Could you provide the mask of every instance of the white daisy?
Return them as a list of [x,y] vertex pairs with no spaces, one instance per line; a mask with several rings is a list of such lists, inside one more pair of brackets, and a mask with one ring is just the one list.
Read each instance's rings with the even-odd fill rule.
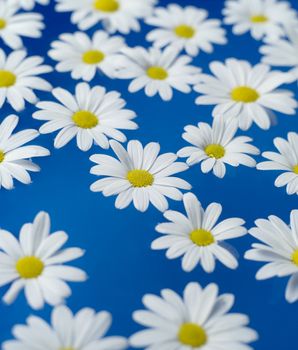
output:
[[152,294],[148,294],[143,297],[143,303],[148,310],[141,310],[133,312],[133,317],[136,322],[147,328],[136,333],[130,339],[132,346],[149,350],[188,350],[192,349],[213,350],[252,350],[247,344],[256,340],[258,336],[256,332],[248,327],[249,319],[246,315],[238,313],[229,313],[234,303],[234,296],[231,294],[226,294],[218,295],[218,286],[212,283],[203,288],[198,283],[192,282],[185,287],[182,297],[170,289],[165,289],[161,291],[161,297]]
[[40,5],[48,5],[50,1],[51,0],[11,0],[12,3],[14,3],[20,7],[25,10],[32,10],[35,6],[36,3]]
[[153,16],[146,19],[147,24],[158,27],[158,28],[151,31],[147,36],[147,40],[153,42],[155,47],[162,48],[168,45],[176,47],[180,50],[184,49],[190,56],[197,56],[200,50],[210,53],[213,53],[213,44],[226,44],[225,31],[224,29],[220,28],[220,21],[215,19],[207,19],[208,11],[191,6],[182,7],[176,4],[170,4],[167,8],[159,7],[155,9]]
[[83,0],[85,1],[77,0],[56,0],[58,4],[56,6],[56,11],[61,12],[73,12],[71,18],[72,23],[77,24],[81,30],[86,30],[99,23],[102,22],[106,30],[111,33],[118,31],[124,34],[128,34],[131,30],[136,31],[140,30],[139,20],[151,15],[154,6],[157,0]]
[[51,72],[52,68],[47,65],[42,65],[43,61],[43,58],[39,56],[26,57],[26,52],[22,50],[14,51],[7,56],[4,51],[0,48],[0,109],[6,100],[17,112],[25,108],[25,101],[34,104],[37,102],[37,97],[33,91],[33,89],[45,91],[51,90],[52,86],[45,80],[39,77],[40,74]]
[[40,212],[35,218],[33,223],[25,223],[21,228],[18,241],[10,232],[4,230],[0,230],[0,287],[12,283],[12,285],[3,297],[5,303],[10,304],[14,301],[22,289],[24,289],[26,298],[30,306],[35,309],[39,309],[43,307],[45,303],[52,305],[56,305],[62,303],[65,299],[71,295],[71,290],[65,281],[77,282],[86,280],[86,276],[85,272],[77,268],[63,265],[63,263],[71,261],[81,257],[84,253],[80,248],[69,248],[62,250],[61,249],[68,239],[68,235],[62,231],[58,231],[50,234],[50,219],[48,214],[44,212]]
[[32,181],[28,171],[38,172],[40,170],[39,166],[32,162],[31,159],[35,157],[40,157],[49,155],[50,153],[46,148],[35,145],[25,145],[39,136],[38,130],[30,129],[23,130],[13,134],[12,134],[18,123],[19,119],[16,115],[10,115],[3,120],[0,125],[0,188],[3,187],[7,189],[12,189],[14,184],[13,179],[20,181],[21,183],[28,184]]
[[252,139],[246,136],[239,136],[235,137],[238,128],[236,120],[229,120],[227,121],[221,116],[214,117],[212,127],[208,124],[200,121],[197,126],[189,125],[184,128],[183,139],[190,143],[193,146],[188,146],[183,148],[177,153],[179,157],[188,157],[187,164],[192,165],[202,162],[201,165],[201,169],[203,173],[207,173],[212,170],[214,175],[220,178],[224,178],[226,171],[226,164],[236,167],[242,164],[249,167],[256,167],[256,162],[249,154],[255,155],[259,154],[259,149],[248,143],[252,141]]
[[245,258],[251,260],[262,262],[266,262],[266,264],[257,272],[256,277],[258,280],[262,280],[274,277],[282,277],[291,276],[287,286],[285,296],[287,301],[291,303],[298,300],[298,210],[292,210],[290,216],[290,226],[279,218],[273,215],[269,216],[268,220],[264,219],[259,219],[255,221],[256,227],[249,230],[250,234],[263,243],[253,243],[252,246],[253,249],[249,250],[245,253]]
[[174,259],[183,256],[182,261],[182,267],[184,271],[190,272],[200,263],[203,269],[209,273],[213,272],[215,268],[215,260],[217,259],[227,267],[235,270],[238,266],[237,260],[226,245],[224,240],[240,237],[246,234],[246,229],[242,225],[246,222],[239,218],[230,218],[216,224],[217,221],[222,211],[222,206],[217,203],[212,203],[207,207],[205,211],[195,195],[191,193],[188,193],[183,196],[184,207],[187,215],[186,216],[180,212],[169,210],[164,213],[164,217],[170,222],[162,223],[156,226],[156,231],[164,235],[152,242],[151,248],[155,250],[160,250],[167,249],[166,256],[170,259]]
[[204,74],[201,75],[200,83],[195,86],[195,91],[204,94],[196,99],[196,103],[200,105],[216,105],[213,111],[213,115],[221,114],[230,119],[236,118],[239,122],[239,127],[243,130],[249,129],[254,121],[261,129],[269,129],[270,125],[270,114],[274,111],[290,115],[295,114],[295,109],[298,105],[293,93],[288,90],[278,90],[277,88],[284,84],[289,82],[289,74],[278,71],[271,71],[269,66],[262,64],[258,64],[252,67],[249,62],[232,58],[226,60],[225,64],[220,62],[215,61],[210,64],[210,69],[215,76]]
[[90,169],[91,174],[105,177],[91,184],[90,190],[96,192],[102,192],[104,196],[118,195],[115,204],[117,209],[122,209],[128,206],[132,201],[136,209],[143,212],[146,211],[150,201],[159,211],[165,211],[168,207],[168,203],[166,197],[176,200],[181,200],[183,195],[179,189],[189,190],[191,187],[189,183],[177,177],[171,176],[177,173],[184,171],[189,167],[184,163],[180,162],[176,162],[177,156],[172,153],[166,153],[159,156],[160,147],[158,143],[152,142],[143,147],[139,141],[135,140],[129,142],[126,151],[120,143],[112,140],[110,143],[112,148],[119,160],[107,155],[99,154],[91,155],[90,160],[98,164]]
[[111,325],[112,321],[112,316],[108,311],[103,311],[96,313],[92,308],[83,308],[74,315],[67,306],[62,305],[54,308],[51,317],[51,324],[49,324],[39,317],[35,316],[31,316],[27,318],[27,324],[14,326],[12,332],[15,339],[3,343],[3,350],[31,350],[35,349],[52,350],[72,350],[76,349],[83,350],[124,350],[127,346],[127,341],[124,337],[116,336],[110,336],[104,337]]
[[55,148],[60,148],[64,146],[72,139],[76,137],[78,147],[83,151],[89,150],[94,142],[101,147],[106,149],[109,148],[109,143],[108,138],[116,139],[121,142],[126,142],[126,137],[119,129],[133,130],[137,128],[137,124],[132,121],[136,116],[134,112],[125,108],[126,102],[120,98],[120,93],[115,91],[107,92],[104,87],[96,86],[92,88],[86,83],[80,83],[76,85],[75,96],[74,96],[66,90],[61,88],[56,88],[52,90],[52,94],[60,103],[49,101],[42,101],[37,104],[37,108],[42,109],[33,114],[33,118],[48,121],[40,127],[40,133],[45,134],[54,132],[60,130],[55,139],[54,144]]
[[281,187],[286,186],[287,193],[291,195],[296,193],[298,196],[298,134],[294,132],[290,132],[288,135],[288,140],[279,137],[274,139],[274,144],[279,152],[264,152],[262,156],[269,160],[257,164],[257,169],[262,170],[274,170],[285,171],[276,178],[275,185],[277,187]]
[[73,34],[61,34],[59,37],[60,41],[54,41],[51,45],[52,49],[48,53],[51,58],[59,62],[56,66],[56,70],[59,72],[70,72],[73,79],[82,79],[86,81],[89,81],[93,79],[97,70],[112,78],[115,76],[115,71],[117,67],[117,60],[120,50],[125,46],[124,39],[118,36],[110,37],[105,31],[96,31],[91,39],[84,32],[77,32]]
[[151,48],[147,50],[142,47],[128,48],[123,49],[124,56],[122,60],[119,60],[119,68],[117,77],[124,79],[133,79],[129,86],[129,90],[132,94],[144,88],[147,96],[152,97],[158,93],[163,100],[167,101],[172,99],[173,89],[177,90],[184,93],[189,93],[192,91],[191,86],[199,81],[200,68],[190,65],[191,57],[184,55],[179,57],[179,50],[169,47],[162,51],[156,48]]
[[241,35],[249,31],[255,40],[260,40],[264,38],[274,41],[285,34],[284,26],[291,22],[296,22],[297,18],[296,11],[290,7],[289,2],[274,0],[226,0],[223,12],[225,24],[233,25],[233,33],[237,35]]

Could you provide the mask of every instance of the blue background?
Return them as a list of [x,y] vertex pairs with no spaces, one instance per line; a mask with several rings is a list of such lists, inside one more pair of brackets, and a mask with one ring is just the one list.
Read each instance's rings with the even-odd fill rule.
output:
[[[27,186],[17,183],[13,191],[0,190],[0,226],[18,235],[21,225],[32,220],[40,210],[46,210],[51,216],[53,230],[64,229],[70,236],[68,245],[86,248],[86,255],[75,263],[86,270],[90,278],[86,283],[72,284],[73,295],[66,301],[74,312],[85,306],[112,312],[114,319],[110,334],[129,336],[140,328],[131,318],[132,311],[142,308],[141,299],[145,293],[159,293],[162,288],[171,288],[180,293],[188,282],[197,281],[204,285],[214,281],[219,285],[221,293],[230,292],[237,296],[233,311],[247,313],[251,319],[251,326],[259,332],[260,338],[253,346],[256,350],[287,349],[297,343],[298,324],[297,319],[298,303],[290,305],[285,301],[284,294],[287,279],[272,279],[258,283],[254,276],[261,264],[244,260],[243,255],[254,240],[248,236],[231,241],[239,253],[240,267],[235,271],[229,270],[218,263],[214,274],[206,274],[199,265],[192,273],[182,272],[180,259],[172,261],[167,260],[163,251],[151,251],[150,244],[158,235],[154,229],[156,224],[163,221],[162,214],[152,207],[143,215],[131,207],[122,211],[114,209],[114,197],[106,198],[89,190],[90,184],[97,179],[89,173],[91,164],[88,157],[94,153],[112,153],[95,146],[88,152],[80,152],[74,140],[60,151],[53,148],[54,134],[40,136],[35,142],[51,149],[51,156],[35,160],[43,170],[32,175],[33,183]],[[288,222],[290,211],[297,207],[297,196],[287,196],[284,187],[280,189],[273,187],[277,172],[262,172],[245,167],[229,168],[224,179],[219,179],[211,174],[204,175],[197,164],[180,176],[192,184],[194,192],[205,206],[214,201],[220,202],[223,206],[222,219],[230,217],[243,217],[248,228],[252,227],[255,219],[274,214]],[[143,92],[129,94],[127,90],[128,81],[112,80],[98,74],[90,85],[103,85],[109,90],[118,90],[126,100],[128,108],[136,111],[139,130],[126,133],[129,139],[138,139],[145,143],[152,141],[160,142],[162,152],[175,152],[187,144],[181,138],[184,126],[202,121],[211,122],[211,107],[198,106],[194,104],[196,93],[185,95],[175,91],[173,101],[163,102],[157,97],[148,99]],[[234,57],[247,60],[256,65],[260,59],[258,49],[261,43],[254,40],[249,35],[235,36],[231,33],[231,27],[226,27],[229,41],[225,46],[216,46],[213,54],[200,53],[193,62],[207,73],[209,62]],[[25,40],[29,55],[43,55],[48,64],[55,64],[46,56],[50,43],[62,33],[75,31],[76,27],[70,23],[69,13],[55,13],[53,1],[49,7],[36,6],[34,10],[44,14],[46,27],[41,40]],[[22,294],[12,306],[0,305],[0,342],[11,338],[11,327],[17,323],[23,323],[29,314],[36,314],[48,320],[51,310],[48,306],[40,312],[34,312],[27,305]],[[272,142],[276,136],[286,137],[288,131],[297,131],[297,116],[278,115],[270,131],[263,131],[254,126],[246,134],[253,137],[255,145],[263,151],[274,149]],[[211,18],[221,18],[222,0],[182,0],[176,2],[182,5],[192,4],[209,10]],[[61,86],[73,92],[77,81],[73,81],[68,74],[51,73],[45,77],[56,87]],[[19,129],[40,127],[41,123],[31,118],[36,107],[28,105],[20,114]],[[143,24],[141,33],[127,35],[127,44],[148,46],[144,38],[150,28]],[[1,111],[1,120],[13,111],[7,103]],[[171,209],[182,210],[182,202],[171,202]],[[51,99],[50,93],[39,93],[40,99]],[[293,84],[290,88],[297,94],[297,85]],[[159,5],[167,5],[168,1],[161,0]],[[2,296],[7,288],[3,287],[0,291]],[[6,52],[10,52],[9,48],[4,47]]]

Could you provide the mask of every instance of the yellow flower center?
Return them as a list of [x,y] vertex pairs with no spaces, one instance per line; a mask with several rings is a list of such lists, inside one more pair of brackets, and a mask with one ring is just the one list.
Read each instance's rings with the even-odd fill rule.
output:
[[0,163],[2,163],[3,162],[5,157],[5,153],[4,152],[0,150]]
[[151,79],[158,80],[164,80],[168,77],[168,73],[167,72],[164,68],[156,66],[152,66],[147,69],[147,74]]
[[207,336],[205,330],[200,326],[196,324],[192,323],[184,323],[180,328],[178,335],[178,338],[180,342],[184,345],[186,345],[195,348],[200,347],[206,344],[207,340]]
[[1,18],[0,19],[0,30],[5,28],[7,24],[5,20]]
[[120,6],[118,1],[116,0],[95,0],[94,2],[94,6],[95,10],[105,12],[116,12],[119,8]]
[[16,81],[16,76],[12,72],[5,70],[0,70],[0,88],[4,88],[9,87],[14,85]]
[[90,50],[86,52],[85,52],[82,57],[83,62],[87,64],[97,64],[104,60],[105,56],[106,55],[102,52],[98,50]]
[[80,110],[82,111],[77,111],[77,112],[73,114],[72,119],[77,126],[84,129],[89,129],[93,128],[98,125],[99,121],[96,115],[88,111]]
[[36,278],[41,275],[44,269],[44,265],[42,261],[38,258],[34,256],[26,256],[24,257],[19,259],[16,264],[16,269],[22,279],[29,279]]
[[263,23],[268,21],[268,17],[264,15],[255,15],[250,17],[251,21],[251,22],[256,23]]
[[208,156],[212,158],[219,159],[225,156],[225,150],[223,146],[219,144],[210,144],[205,147],[205,152]]
[[213,236],[212,233],[206,230],[202,229],[196,229],[190,233],[190,238],[194,244],[198,245],[199,246],[207,246],[213,244],[215,241]]
[[130,182],[133,187],[144,187],[151,186],[153,183],[154,182],[154,178],[152,174],[145,170],[139,169],[136,169],[128,171],[127,176],[126,176],[128,181]]
[[293,167],[293,172],[296,174],[298,174],[298,164],[294,166]]
[[175,26],[174,32],[177,36],[183,38],[188,39],[192,38],[195,34],[195,30],[191,26],[185,25],[180,25],[176,27]]
[[294,251],[292,255],[292,262],[298,266],[298,249]]
[[234,101],[239,102],[248,103],[255,102],[260,97],[258,92],[254,89],[251,88],[247,86],[241,86],[234,88],[231,92],[231,97]]

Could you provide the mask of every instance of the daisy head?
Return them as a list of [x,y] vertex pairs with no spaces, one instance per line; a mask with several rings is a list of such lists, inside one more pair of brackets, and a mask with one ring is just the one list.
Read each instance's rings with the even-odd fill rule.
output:
[[225,30],[220,27],[220,20],[208,19],[208,11],[191,6],[182,7],[176,4],[171,4],[166,7],[167,8],[161,7],[156,8],[152,16],[146,19],[147,24],[157,27],[157,29],[152,30],[147,36],[147,40],[153,42],[155,47],[162,48],[168,45],[174,46],[181,50],[184,48],[188,55],[197,56],[200,50],[210,53],[213,51],[213,44],[226,44]]
[[125,108],[126,102],[120,98],[120,93],[115,91],[107,92],[104,87],[96,86],[92,88],[86,83],[80,83],[76,85],[75,95],[61,88],[56,88],[52,90],[52,94],[60,103],[48,101],[39,102],[37,106],[40,110],[33,114],[33,118],[47,122],[41,126],[40,132],[44,134],[51,133],[60,130],[55,138],[54,145],[57,149],[64,146],[72,139],[76,136],[77,145],[82,151],[86,151],[90,149],[94,143],[105,149],[109,148],[109,138],[124,142],[126,141],[126,136],[118,129],[124,129],[129,130],[137,128],[137,124],[131,120],[136,117],[134,112]]
[[35,309],[39,309],[43,307],[45,303],[52,305],[56,305],[62,303],[65,299],[71,295],[71,290],[66,282],[79,282],[87,280],[85,272],[80,269],[62,264],[80,258],[84,253],[80,248],[73,248],[61,249],[68,239],[68,235],[62,231],[58,231],[50,234],[50,219],[48,214],[44,212],[39,212],[32,223],[27,223],[22,226],[18,241],[14,235],[5,230],[0,230],[0,246],[1,256],[0,267],[1,271],[0,286],[3,286],[12,283],[2,300],[9,305],[15,300],[21,290],[24,289],[26,299],[30,306]]
[[217,259],[227,267],[233,269],[238,268],[238,262],[225,243],[225,240],[239,237],[246,234],[246,230],[242,225],[246,222],[239,218],[231,218],[217,223],[219,217],[222,211],[222,206],[217,203],[212,203],[204,210],[195,195],[191,193],[188,193],[183,196],[183,201],[186,215],[176,211],[169,210],[164,213],[164,217],[170,222],[162,223],[156,226],[156,231],[162,234],[163,236],[154,240],[151,246],[154,250],[167,249],[166,256],[171,260],[182,256],[182,267],[184,271],[189,272],[193,270],[199,263],[205,271],[209,273],[213,272],[215,268],[215,260]]
[[234,303],[234,296],[231,294],[226,294],[218,295],[218,286],[212,283],[203,288],[197,283],[193,282],[188,284],[185,288],[182,296],[169,289],[165,289],[161,291],[161,296],[157,296],[152,294],[148,294],[143,297],[143,303],[147,310],[141,310],[133,312],[133,319],[138,323],[147,328],[136,333],[130,339],[132,346],[147,350],[152,349],[197,349],[208,350],[219,349],[224,350],[239,349],[252,349],[247,344],[256,340],[258,336],[256,332],[248,327],[249,319],[246,315],[238,313],[229,313]]
[[269,216],[268,219],[259,219],[255,221],[256,226],[248,231],[254,237],[262,243],[252,243],[252,249],[247,251],[245,254],[245,258],[251,260],[266,263],[257,273],[255,277],[259,280],[263,280],[275,277],[284,277],[291,276],[288,283],[285,296],[287,301],[291,303],[298,300],[298,214],[298,210],[292,210],[290,216],[290,225],[289,225],[279,218],[273,215]]
[[261,129],[269,129],[270,125],[270,114],[275,111],[285,114],[293,115],[298,105],[293,93],[288,90],[276,90],[282,85],[289,82],[289,74],[278,71],[271,71],[269,66],[262,64],[258,64],[252,67],[249,62],[231,58],[226,60],[225,63],[215,61],[210,64],[210,69],[214,76],[205,74],[201,75],[200,83],[195,86],[195,90],[203,95],[196,98],[196,103],[200,105],[215,105],[213,111],[213,115],[221,114],[230,119],[237,119],[239,126],[242,130],[248,130],[254,121]]
[[91,184],[91,191],[96,192],[102,192],[104,196],[118,195],[115,204],[117,209],[122,209],[128,206],[132,201],[136,209],[143,212],[147,210],[149,203],[153,204],[159,211],[165,211],[168,207],[168,203],[166,197],[176,200],[182,200],[182,194],[179,189],[189,190],[191,187],[189,183],[177,177],[171,176],[177,173],[184,171],[189,167],[184,163],[180,162],[176,162],[177,156],[172,153],[168,153],[159,155],[160,148],[158,143],[151,142],[144,147],[139,141],[133,140],[128,143],[126,151],[120,143],[114,141],[110,141],[111,146],[118,159],[102,154],[96,154],[90,157],[90,160],[98,164],[91,168],[91,174],[105,177]]
[[38,137],[39,135],[38,131],[31,129],[22,130],[13,134],[14,130],[17,126],[19,119],[16,115],[10,115],[3,120],[0,125],[0,188],[3,187],[6,189],[12,189],[14,185],[13,178],[27,185],[31,182],[30,171],[37,172],[40,170],[39,166],[32,162],[31,158],[46,156],[51,153],[46,148],[35,145],[25,145],[28,143]]
[[254,146],[249,143],[253,140],[246,136],[239,136],[235,137],[238,128],[236,120],[226,120],[221,116],[217,115],[213,120],[212,126],[203,122],[199,122],[197,126],[189,125],[184,128],[183,139],[190,143],[193,146],[188,146],[183,148],[177,153],[179,157],[188,157],[187,164],[192,165],[201,162],[201,169],[203,173],[207,173],[212,170],[214,175],[220,178],[224,178],[226,171],[226,164],[236,167],[240,165],[244,165],[250,167],[255,167],[256,163],[254,159],[248,155],[255,155],[259,154],[259,150]]
[[120,50],[125,46],[124,39],[118,36],[110,37],[106,32],[99,30],[94,33],[92,38],[82,32],[76,32],[73,34],[61,34],[59,37],[59,41],[54,41],[51,45],[52,49],[48,53],[51,58],[58,62],[55,69],[59,72],[70,72],[73,79],[82,79],[86,81],[90,81],[94,78],[97,71],[98,71],[112,78],[115,76],[115,71],[117,67],[117,60]]
[[172,99],[173,88],[183,93],[190,93],[192,84],[197,84],[200,71],[197,67],[190,65],[191,58],[185,55],[179,57],[179,50],[172,47],[167,48],[162,51],[156,48],[146,49],[142,47],[126,48],[122,50],[124,55],[121,61],[119,59],[119,69],[117,73],[117,77],[123,79],[133,79],[129,86],[129,90],[132,94],[144,88],[146,96],[152,97],[158,93],[163,100],[167,101]]
[[274,139],[274,144],[278,151],[279,152],[265,152],[262,154],[264,158],[267,158],[268,160],[257,164],[257,169],[262,170],[275,170],[282,171],[282,174],[277,177],[275,181],[275,187],[281,187],[286,186],[286,190],[289,195],[296,194],[298,195],[298,134],[294,132],[289,132],[287,140],[282,138],[278,137]]
[[3,350],[27,349],[60,350],[73,350],[75,349],[88,350],[102,349],[107,350],[124,350],[127,346],[127,341],[124,337],[116,336],[109,336],[105,337],[106,333],[108,332],[112,322],[112,316],[108,311],[103,311],[96,313],[92,308],[84,308],[80,310],[75,314],[66,306],[62,305],[54,307],[51,317],[51,324],[46,323],[42,318],[35,316],[28,317],[26,325],[18,325],[14,326],[12,332],[15,339],[7,341],[3,343]]
[[43,5],[48,5],[50,1],[51,0],[10,0],[12,3],[23,9],[27,11],[30,10],[32,10],[35,6],[36,4]]

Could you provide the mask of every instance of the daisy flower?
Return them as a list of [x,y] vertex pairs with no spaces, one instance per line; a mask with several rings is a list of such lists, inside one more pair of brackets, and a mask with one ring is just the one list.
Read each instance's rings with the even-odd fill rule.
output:
[[210,70],[215,76],[204,74],[201,75],[200,83],[195,86],[195,91],[204,94],[196,99],[196,103],[200,105],[216,105],[213,111],[213,115],[221,114],[230,119],[236,118],[239,123],[239,127],[243,130],[249,129],[254,121],[261,129],[269,129],[270,125],[270,114],[274,111],[291,115],[295,114],[295,109],[298,105],[293,93],[288,90],[277,90],[283,83],[289,83],[289,74],[278,71],[271,71],[269,66],[262,64],[258,64],[252,67],[249,62],[231,58],[226,60],[225,64],[220,62],[215,61],[210,64]]
[[73,12],[71,18],[72,23],[77,24],[80,30],[85,30],[90,28],[101,22],[106,30],[111,33],[118,31],[124,34],[127,34],[131,31],[139,31],[140,27],[139,20],[151,15],[154,6],[157,0],[87,0],[83,1],[79,0],[57,0],[56,11],[61,12]]
[[255,155],[259,154],[259,149],[248,143],[252,141],[252,139],[246,136],[239,136],[235,137],[238,128],[236,120],[226,120],[221,116],[216,116],[213,120],[212,126],[203,122],[199,122],[197,126],[189,125],[184,128],[183,139],[190,143],[193,146],[188,146],[183,148],[177,153],[179,157],[188,157],[187,162],[188,165],[193,165],[201,162],[201,169],[203,173],[207,173],[212,170],[214,175],[220,178],[224,178],[226,171],[226,164],[236,167],[242,164],[249,167],[256,167],[256,162],[249,154]]
[[51,324],[46,323],[42,318],[35,316],[31,316],[27,318],[27,324],[14,326],[12,332],[15,339],[7,341],[3,343],[3,350],[31,349],[56,350],[60,349],[69,350],[73,349],[88,350],[102,349],[107,350],[124,350],[127,346],[127,340],[119,336],[112,336],[104,337],[111,325],[112,321],[112,316],[108,311],[103,311],[96,313],[92,308],[83,308],[75,314],[66,306],[62,305],[54,307],[51,317]]
[[184,93],[189,93],[192,91],[191,86],[199,81],[200,68],[190,65],[191,57],[184,55],[179,57],[179,50],[172,47],[168,47],[162,51],[156,48],[150,48],[147,50],[141,46],[134,48],[127,48],[123,49],[124,56],[122,60],[119,60],[119,69],[117,75],[118,78],[127,79],[133,79],[129,86],[129,92],[134,93],[144,88],[147,96],[152,97],[158,93],[163,100],[167,101],[172,99],[173,89],[177,90]]
[[16,115],[10,115],[3,120],[0,125],[0,188],[3,187],[7,189],[12,189],[14,184],[13,179],[20,181],[21,183],[28,184],[32,181],[28,171],[38,172],[40,170],[39,166],[30,160],[34,157],[40,157],[49,155],[50,153],[46,148],[35,145],[25,145],[39,136],[38,130],[30,129],[23,130],[13,134],[12,134],[18,123],[19,119]]
[[224,24],[233,25],[233,33],[237,35],[241,35],[249,31],[255,40],[260,40],[264,38],[274,41],[285,34],[284,26],[291,22],[297,22],[297,16],[295,10],[291,8],[288,2],[276,0],[227,0],[223,11],[224,19]]
[[54,145],[57,149],[64,146],[76,136],[77,145],[82,151],[86,151],[90,149],[94,142],[101,147],[106,149],[109,148],[109,143],[108,138],[116,139],[121,142],[126,142],[126,136],[118,129],[124,129],[129,130],[137,128],[137,124],[132,121],[136,116],[134,112],[125,108],[126,102],[120,98],[120,93],[115,91],[107,92],[104,87],[96,86],[92,88],[86,83],[78,83],[76,87],[74,96],[66,90],[61,88],[56,88],[52,90],[52,94],[60,103],[49,101],[45,101],[37,103],[37,108],[42,109],[33,114],[33,118],[47,122],[40,127],[40,133],[45,134],[54,132],[60,130],[55,138]]
[[73,34],[61,34],[59,37],[60,41],[54,41],[51,45],[52,49],[48,53],[52,59],[59,62],[56,66],[56,70],[59,72],[71,72],[71,77],[74,79],[82,79],[86,81],[89,81],[93,79],[97,71],[101,72],[111,78],[115,77],[115,70],[117,67],[117,60],[119,51],[125,46],[124,39],[118,36],[110,37],[105,31],[96,31],[91,39],[84,32],[77,32]]
[[18,14],[17,12],[19,8],[15,5],[8,1],[0,0],[0,36],[6,45],[13,49],[20,49],[23,45],[21,37],[37,38],[41,38],[41,30],[44,29],[43,16],[37,13],[24,13]]
[[263,280],[274,277],[282,277],[291,276],[288,283],[285,296],[287,301],[291,303],[298,300],[298,210],[292,210],[290,216],[290,225],[289,225],[279,218],[273,215],[269,216],[268,220],[264,219],[259,219],[255,221],[256,227],[249,230],[250,234],[263,243],[253,243],[252,246],[253,249],[249,250],[245,253],[245,258],[250,260],[267,263],[256,273],[256,278],[259,280]]
[[180,162],[176,162],[177,156],[172,153],[166,153],[159,156],[160,147],[158,143],[152,142],[143,147],[139,141],[135,140],[129,141],[126,151],[121,144],[113,140],[109,142],[118,159],[102,154],[91,155],[90,160],[98,164],[91,168],[91,174],[105,177],[91,184],[90,190],[94,192],[102,192],[104,196],[118,195],[115,204],[117,209],[122,209],[128,206],[132,201],[136,209],[143,212],[147,210],[150,201],[159,211],[165,211],[168,207],[168,203],[166,197],[176,200],[182,200],[182,194],[179,189],[189,190],[191,187],[189,183],[177,177],[171,176],[177,173],[184,171],[189,167],[184,163]]
[[283,173],[276,178],[275,185],[277,187],[281,187],[286,186],[287,193],[291,195],[296,193],[298,196],[298,134],[294,132],[289,132],[287,140],[279,137],[274,139],[274,144],[279,152],[265,152],[261,155],[269,160],[257,164],[257,169],[262,170],[274,170],[283,171]]
[[17,5],[21,8],[25,10],[32,10],[35,6],[36,3],[40,5],[48,5],[50,1],[51,0],[11,0],[11,2]]
[[147,350],[152,349],[177,349],[175,350],[194,349],[211,350],[252,349],[247,344],[256,340],[258,336],[256,332],[248,327],[249,319],[246,315],[238,313],[229,313],[234,303],[234,296],[231,294],[226,294],[218,295],[218,286],[212,283],[202,288],[199,283],[191,282],[186,285],[182,297],[174,291],[170,289],[165,289],[161,291],[161,296],[157,296],[152,294],[148,294],[143,297],[143,304],[149,310],[141,310],[133,312],[133,319],[141,325],[147,328],[136,333],[130,339],[132,346]]
[[33,89],[45,91],[51,90],[52,86],[45,80],[39,77],[40,74],[51,72],[52,68],[47,65],[42,65],[43,61],[43,58],[39,56],[26,57],[26,52],[22,50],[14,51],[7,56],[4,51],[0,48],[0,109],[6,101],[17,111],[19,111],[25,108],[25,101],[34,104],[37,102],[37,97],[33,91]]
[[225,31],[224,29],[220,28],[220,21],[215,19],[207,19],[208,11],[191,6],[182,7],[176,4],[170,4],[167,8],[159,7],[155,9],[153,16],[146,19],[147,24],[158,27],[158,28],[151,31],[147,36],[147,40],[153,42],[155,47],[162,48],[168,45],[176,47],[180,50],[185,49],[188,55],[197,56],[200,50],[210,53],[213,53],[213,44],[226,44]]
[[0,230],[0,269],[1,273],[0,282],[0,287],[12,283],[9,289],[3,297],[5,303],[10,304],[15,300],[21,290],[24,289],[26,298],[30,306],[35,309],[39,309],[43,307],[45,303],[52,305],[56,305],[62,303],[65,299],[71,295],[71,290],[65,281],[79,282],[87,280],[85,272],[77,268],[63,265],[63,263],[71,261],[81,257],[84,253],[81,249],[75,248],[61,249],[68,239],[68,235],[62,231],[58,231],[50,234],[50,219],[48,214],[44,212],[40,212],[35,218],[33,222],[24,224],[21,228],[18,241],[10,232],[4,230]]
[[225,240],[240,237],[246,234],[246,230],[242,225],[246,222],[239,218],[233,218],[227,219],[216,224],[222,211],[222,206],[217,203],[212,203],[204,210],[195,195],[191,193],[188,193],[183,196],[184,207],[187,215],[186,216],[180,212],[169,210],[164,213],[164,217],[170,222],[162,223],[156,226],[156,231],[164,235],[152,242],[151,248],[155,250],[160,250],[167,249],[166,256],[170,259],[174,259],[183,256],[182,261],[182,267],[184,271],[190,272],[200,263],[203,269],[209,273],[213,272],[215,268],[215,260],[217,259],[227,267],[235,270],[238,266],[237,260],[225,244]]

